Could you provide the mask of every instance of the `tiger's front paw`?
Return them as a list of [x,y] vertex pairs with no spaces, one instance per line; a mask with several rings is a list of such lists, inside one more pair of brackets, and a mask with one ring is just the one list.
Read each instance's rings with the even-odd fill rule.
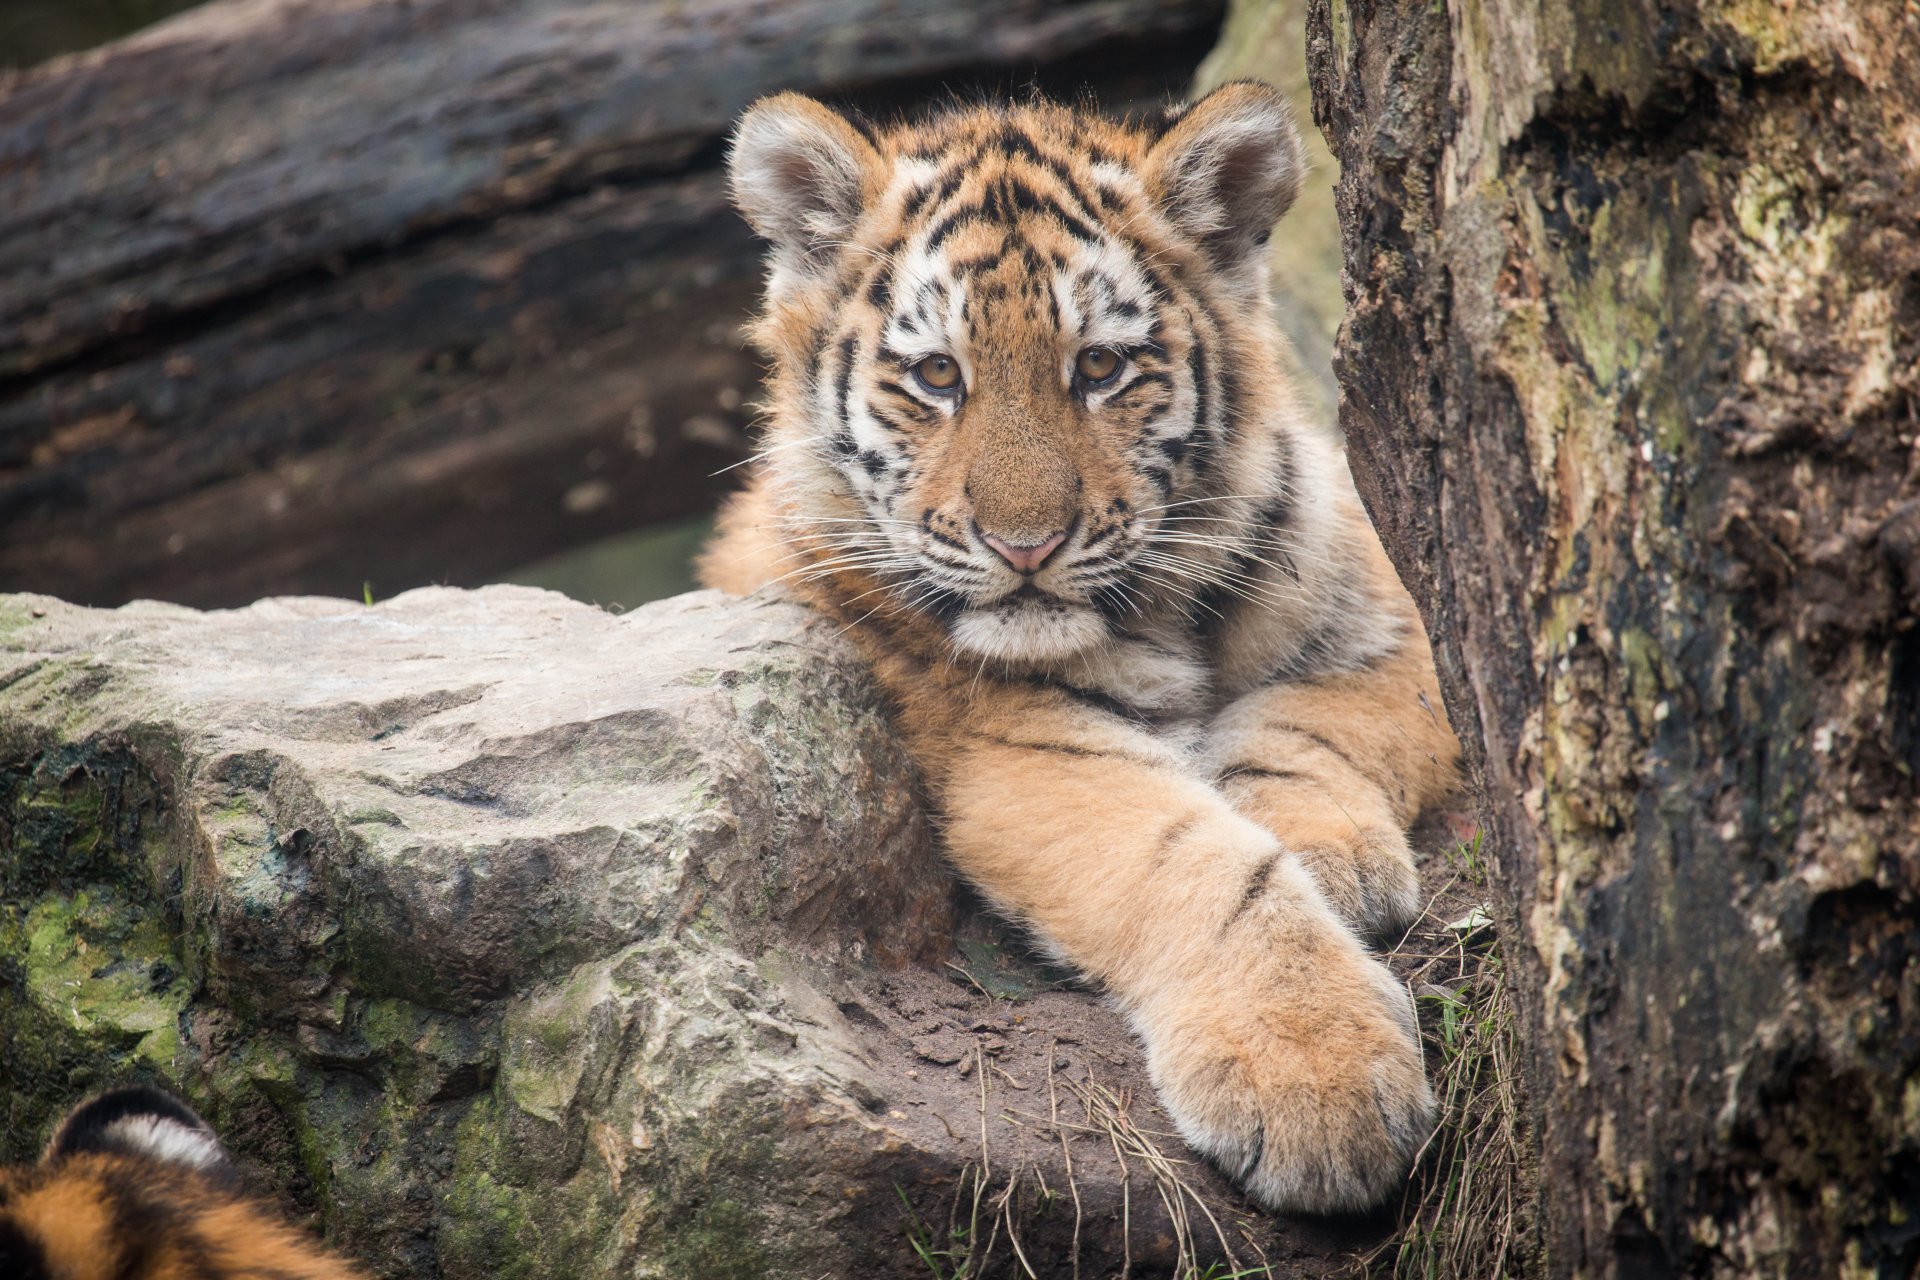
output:
[[1410,846],[1398,828],[1354,828],[1334,844],[1311,844],[1296,849],[1297,855],[1340,917],[1355,931],[1369,938],[1396,936],[1410,925],[1420,910],[1419,882]]
[[1234,957],[1222,956],[1218,979],[1189,989],[1167,1009],[1138,1011],[1136,1019],[1146,1037],[1151,1077],[1183,1137],[1271,1209],[1315,1213],[1370,1209],[1395,1193],[1433,1127],[1436,1106],[1424,1072],[1412,1002],[1390,973],[1340,930],[1341,937],[1321,937],[1299,951],[1229,973]]

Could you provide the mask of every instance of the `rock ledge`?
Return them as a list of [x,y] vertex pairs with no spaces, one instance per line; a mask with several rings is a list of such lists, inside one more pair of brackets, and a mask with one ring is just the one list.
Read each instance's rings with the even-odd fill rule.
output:
[[212,614],[145,602],[99,612],[36,596],[0,597],[0,1072],[9,1160],[29,1156],[61,1108],[81,1090],[134,1076],[166,1082],[199,1104],[265,1182],[381,1275],[413,1277],[923,1275],[921,1252],[1039,1258],[1097,1275],[1129,1258],[1140,1276],[1220,1252],[1208,1229],[1177,1230],[1167,1207],[1204,1221],[1166,1168],[1206,1201],[1240,1250],[1247,1234],[1322,1258],[1338,1243],[1262,1223],[1204,1167],[1156,1162],[1136,1141],[1180,1160],[1120,1027],[1094,997],[1037,968],[956,896],[915,798],[915,776],[854,653],[800,606],[696,593],[617,617],[540,590],[419,590],[377,605],[294,597]]

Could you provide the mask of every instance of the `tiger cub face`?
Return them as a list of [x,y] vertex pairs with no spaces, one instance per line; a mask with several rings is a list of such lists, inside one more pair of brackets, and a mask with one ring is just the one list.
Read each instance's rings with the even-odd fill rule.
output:
[[1262,246],[1304,175],[1304,153],[1284,102],[1267,87],[1244,83],[1221,90],[1181,114],[1133,126],[1049,105],[963,109],[918,126],[864,131],[820,104],[791,93],[762,102],[742,122],[730,160],[737,202],[773,248],[766,310],[757,337],[775,355],[773,443],[765,468],[801,512],[784,536],[830,550],[834,563],[879,579],[896,599],[941,621],[957,651],[1012,662],[1046,663],[1086,652],[1124,625],[1191,602],[1213,575],[1232,574],[1233,542],[1286,487],[1284,438],[1271,425],[1290,405],[1277,358]]
[[355,1280],[357,1273],[238,1193],[238,1178],[219,1140],[188,1106],[149,1087],[112,1090],[81,1104],[62,1122],[37,1166],[0,1170],[0,1276],[13,1280],[189,1280],[271,1276],[291,1280]]

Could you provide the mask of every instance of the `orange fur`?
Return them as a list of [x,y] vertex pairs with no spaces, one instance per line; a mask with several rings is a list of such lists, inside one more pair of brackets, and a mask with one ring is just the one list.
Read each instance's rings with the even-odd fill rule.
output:
[[[796,94],[765,100],[743,119],[731,160],[738,203],[772,245],[767,304],[755,335],[774,362],[767,449],[701,563],[705,582],[739,593],[781,582],[844,623],[874,666],[944,816],[952,862],[1047,946],[1103,983],[1143,1037],[1153,1078],[1183,1134],[1271,1206],[1319,1210],[1365,1207],[1389,1194],[1429,1128],[1432,1107],[1408,999],[1359,939],[1404,925],[1417,905],[1404,825],[1454,783],[1456,753],[1418,620],[1359,505],[1340,453],[1303,419],[1282,370],[1260,246],[1297,186],[1302,153],[1283,104],[1263,86],[1234,85],[1161,122],[1116,123],[1049,105],[955,110],[921,125],[863,130]],[[959,364],[960,384],[940,389],[914,373],[935,353]],[[1117,353],[1121,371],[1097,385],[1078,371],[1084,351]]]
[[[214,1280],[269,1276],[293,1280],[356,1280],[361,1274],[285,1224],[270,1210],[236,1194],[230,1170],[209,1134],[205,1138],[205,1164],[184,1163],[116,1134],[94,1135],[84,1148],[73,1148],[66,1140],[74,1127],[71,1117],[37,1166],[0,1170],[0,1273],[25,1280]],[[117,1096],[110,1093],[75,1110],[77,1115]],[[199,1126],[198,1119],[181,1109],[186,1126]]]

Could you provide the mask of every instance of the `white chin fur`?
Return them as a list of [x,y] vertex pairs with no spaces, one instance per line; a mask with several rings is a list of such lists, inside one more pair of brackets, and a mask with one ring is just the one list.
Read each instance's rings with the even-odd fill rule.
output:
[[994,659],[1047,661],[1071,657],[1099,644],[1107,635],[1106,625],[1096,611],[1087,607],[1023,601],[1010,607],[990,606],[961,613],[949,632],[956,647],[963,652]]

